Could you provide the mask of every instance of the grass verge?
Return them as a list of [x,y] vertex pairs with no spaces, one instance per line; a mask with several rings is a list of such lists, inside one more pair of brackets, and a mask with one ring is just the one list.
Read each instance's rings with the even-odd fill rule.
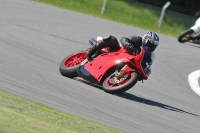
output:
[[157,23],[161,13],[162,7],[157,7],[137,2],[138,1],[122,0],[107,0],[105,11],[103,15],[101,13],[102,5],[104,0],[33,0],[39,2],[40,2],[51,5],[66,9],[72,10],[78,12],[99,17],[126,24],[157,32],[177,37],[181,34],[180,33],[189,28],[194,24],[195,20],[194,21],[195,18],[174,12],[166,10],[166,12],[163,19],[161,27],[157,27],[156,23]]
[[0,91],[0,133],[120,133],[117,131],[112,129],[105,126],[101,125],[75,117],[75,116],[65,114],[54,110],[49,108],[49,107],[43,105],[39,105],[19,98],[9,94]]

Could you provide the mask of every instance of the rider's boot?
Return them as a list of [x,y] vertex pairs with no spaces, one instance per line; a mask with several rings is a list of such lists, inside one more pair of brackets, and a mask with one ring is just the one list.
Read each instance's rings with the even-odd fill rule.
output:
[[90,60],[92,60],[92,56],[96,51],[96,45],[94,45],[88,49],[87,54],[87,58]]

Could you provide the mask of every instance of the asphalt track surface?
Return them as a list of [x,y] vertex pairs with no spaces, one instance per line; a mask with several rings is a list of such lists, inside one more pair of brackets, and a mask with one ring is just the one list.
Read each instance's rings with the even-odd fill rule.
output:
[[143,29],[122,24],[90,16],[58,8],[26,0],[0,0],[0,89],[25,99],[38,103],[47,105],[57,110],[99,123],[121,131],[125,133],[200,133],[200,98],[190,87],[187,80],[190,73],[199,69],[200,63],[200,58],[199,53],[200,49],[200,45],[189,43],[182,44],[178,42],[176,38],[161,34],[159,34],[160,38],[160,44],[155,53],[157,57],[152,67],[152,73],[148,79],[144,83],[138,82],[135,87],[120,95],[111,95],[98,88],[61,76],[59,69],[59,65],[62,59],[67,55],[77,51],[86,49],[90,46],[88,42],[89,38],[99,36],[106,36],[111,34],[117,37],[135,35],[143,36],[148,31]]

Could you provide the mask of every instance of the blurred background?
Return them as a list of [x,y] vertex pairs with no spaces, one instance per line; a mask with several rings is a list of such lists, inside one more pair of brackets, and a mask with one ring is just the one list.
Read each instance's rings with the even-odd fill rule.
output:
[[[177,37],[184,31],[194,25],[195,21],[200,15],[200,9],[199,11],[200,3],[198,0],[164,0],[33,0],[36,1],[41,2],[52,5],[71,10],[91,15],[103,18],[122,23],[142,28],[169,35]],[[171,2],[169,6],[165,11],[160,28],[158,25],[158,21],[161,15],[162,9],[167,2]]]

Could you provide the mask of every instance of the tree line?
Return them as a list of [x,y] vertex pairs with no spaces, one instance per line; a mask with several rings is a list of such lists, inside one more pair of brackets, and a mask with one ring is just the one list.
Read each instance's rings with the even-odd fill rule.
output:
[[163,7],[165,3],[167,3],[169,1],[171,2],[171,5],[167,8],[170,10],[185,14],[191,16],[199,17],[200,15],[200,2],[199,0],[128,0],[130,1],[134,1],[134,2],[136,1],[152,5],[160,7]]

